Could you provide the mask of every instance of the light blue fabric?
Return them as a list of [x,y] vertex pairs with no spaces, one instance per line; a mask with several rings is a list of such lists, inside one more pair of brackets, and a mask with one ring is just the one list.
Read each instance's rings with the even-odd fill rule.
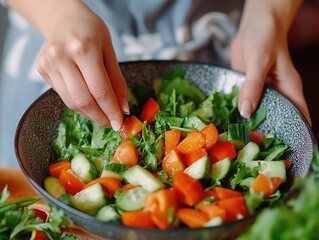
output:
[[[119,61],[154,59],[170,59],[189,60],[200,59],[208,62],[228,66],[227,53],[230,41],[235,32],[235,24],[229,19],[227,14],[215,13],[208,14],[202,18],[212,8],[208,6],[212,1],[177,0],[173,1],[161,0],[110,0],[106,1],[100,0],[86,1],[91,9],[104,20],[110,30],[114,47]],[[40,33],[14,12],[10,11],[9,16],[11,25],[8,30],[1,63],[0,78],[0,166],[17,166],[14,150],[14,137],[16,128],[21,117],[32,102],[49,87],[35,70],[37,58],[44,44],[44,39]],[[194,7],[193,3],[201,3]]]

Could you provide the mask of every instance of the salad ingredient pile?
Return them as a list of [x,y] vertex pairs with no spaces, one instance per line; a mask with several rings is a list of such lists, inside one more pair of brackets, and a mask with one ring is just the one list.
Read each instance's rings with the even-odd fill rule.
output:
[[101,220],[137,227],[166,229],[171,227],[186,226],[190,228],[208,227],[239,220],[252,214],[264,207],[273,204],[281,197],[280,187],[286,180],[286,173],[291,165],[290,161],[282,158],[288,146],[284,145],[273,133],[263,133],[256,130],[266,117],[267,109],[261,106],[249,120],[242,119],[237,111],[238,87],[234,87],[231,93],[213,91],[207,96],[196,86],[185,79],[185,69],[176,68],[167,72],[154,81],[153,86],[136,86],[129,89],[131,115],[126,116],[121,129],[117,132],[111,129],[100,127],[72,111],[67,110],[58,130],[58,137],[51,143],[57,154],[57,161],[49,166],[49,174],[44,183],[45,188],[52,196],[77,209]]

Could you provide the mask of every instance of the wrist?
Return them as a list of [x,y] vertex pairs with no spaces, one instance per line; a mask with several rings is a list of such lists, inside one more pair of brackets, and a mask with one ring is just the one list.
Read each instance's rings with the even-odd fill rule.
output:
[[[28,4],[25,3],[25,0],[6,0],[9,7],[16,11],[25,18],[33,25],[46,37],[48,36],[51,31],[51,29],[54,25],[58,18],[63,18],[67,17],[72,13],[76,13],[78,9],[77,10],[77,6],[85,5],[81,0],[28,0]],[[63,19],[60,20],[63,21]]]
[[302,4],[303,0],[283,0],[285,1],[279,0],[246,0],[241,23],[246,24],[250,22],[261,21],[267,21],[271,20],[275,22],[277,27],[286,34],[287,34],[293,21],[296,14]]

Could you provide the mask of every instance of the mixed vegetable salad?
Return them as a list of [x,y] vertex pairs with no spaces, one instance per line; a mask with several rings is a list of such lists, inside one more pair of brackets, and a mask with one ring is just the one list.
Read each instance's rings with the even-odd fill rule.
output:
[[249,120],[242,119],[237,111],[238,87],[234,87],[231,93],[213,91],[207,96],[196,86],[185,79],[185,69],[175,67],[155,80],[152,87],[139,86],[129,89],[131,115],[126,116],[121,129],[117,132],[109,128],[102,128],[68,109],[58,129],[58,137],[51,143],[57,154],[57,161],[49,166],[50,176],[45,179],[44,184],[46,191],[56,198],[81,211],[94,216],[103,221],[117,222],[127,226],[166,229],[172,227],[185,226],[192,228],[215,226],[247,217],[262,208],[271,205],[281,197],[280,187],[286,180],[286,173],[291,165],[291,161],[281,158],[288,147],[271,133],[263,133],[255,129],[266,119],[267,109],[261,106]]

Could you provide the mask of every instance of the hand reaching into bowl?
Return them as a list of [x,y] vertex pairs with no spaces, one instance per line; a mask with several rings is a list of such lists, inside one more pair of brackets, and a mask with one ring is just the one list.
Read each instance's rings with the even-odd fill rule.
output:
[[297,1],[246,1],[246,3],[238,32],[232,44],[231,55],[231,64],[233,69],[246,73],[246,78],[243,84],[239,98],[239,109],[242,116],[249,117],[256,108],[263,91],[264,84],[268,81],[270,85],[286,97],[296,105],[306,118],[311,125],[310,116],[303,93],[301,79],[290,58],[287,40],[288,31],[296,13],[302,1]]
[[[127,87],[118,65],[112,44],[110,33],[104,22],[90,9],[82,1],[44,0],[32,0],[27,6],[22,0],[7,0],[8,4],[19,12],[31,22],[43,33],[47,40],[38,62],[38,70],[44,78],[58,93],[69,108],[78,112],[84,116],[102,126],[111,127],[117,131],[123,123],[123,113],[128,113],[129,109],[127,101]],[[246,80],[243,85],[239,99],[239,109],[243,117],[249,117],[256,109],[264,88],[264,84],[268,81],[272,86],[295,104],[305,116],[309,123],[311,123],[310,116],[302,90],[302,82],[290,58],[287,43],[287,34],[294,17],[302,1],[251,1],[245,1],[245,7],[238,33],[233,42],[231,64],[233,69],[246,72]]]
[[123,113],[128,113],[129,109],[126,96],[127,92],[126,83],[119,68],[114,50],[112,46],[111,37],[108,29],[104,22],[95,14],[81,1],[66,1],[34,0],[27,5],[17,0],[9,0],[8,4],[21,13],[39,29],[47,39],[46,43],[39,58],[37,66],[39,72],[42,76],[60,96],[64,102],[69,108],[78,112],[87,118],[97,123],[102,126],[111,127],[118,130],[122,124],[123,118]]

